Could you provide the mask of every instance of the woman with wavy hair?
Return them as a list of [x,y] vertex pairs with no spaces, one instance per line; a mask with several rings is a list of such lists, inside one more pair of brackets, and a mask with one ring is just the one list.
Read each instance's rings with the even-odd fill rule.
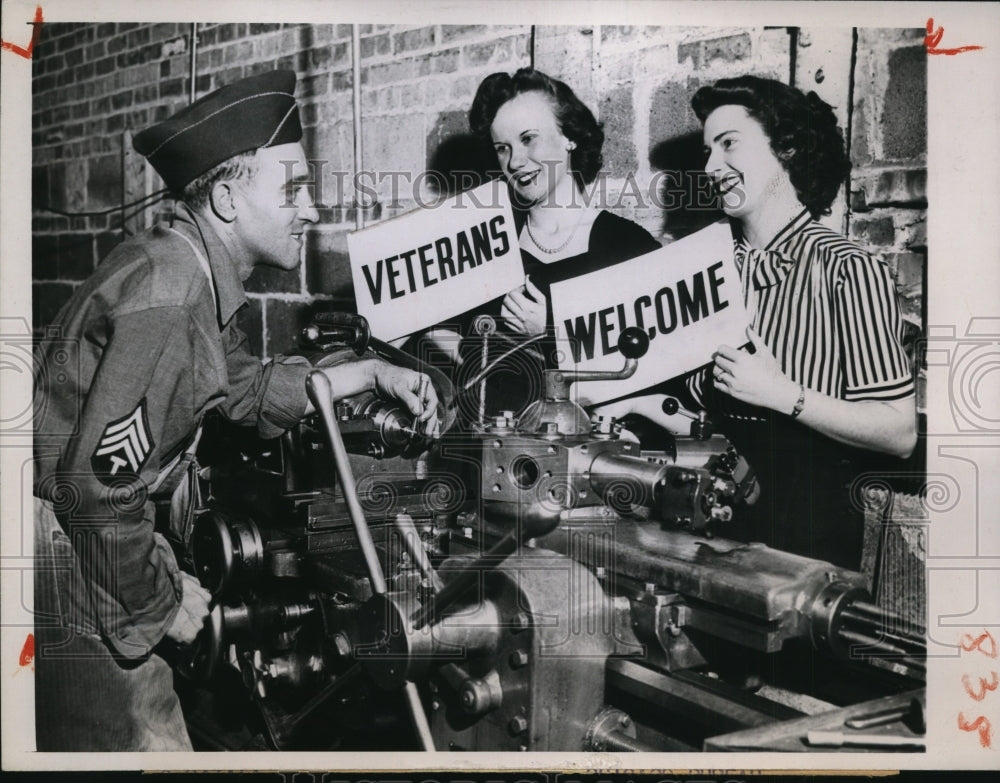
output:
[[720,346],[709,369],[691,377],[692,396],[709,410],[716,425],[747,458],[761,480],[762,496],[727,533],[855,569],[860,567],[864,518],[848,494],[853,477],[874,452],[906,458],[916,444],[914,386],[909,361],[902,345],[903,322],[887,264],[816,221],[830,206],[851,168],[832,108],[818,97],[773,80],[746,76],[721,80],[696,92],[691,103],[702,124],[707,171],[733,227],[735,258],[752,323],[748,347]]
[[[585,188],[596,179],[602,164],[603,131],[593,114],[565,83],[530,68],[522,68],[512,75],[496,72],[481,82],[469,113],[470,130],[494,150],[501,174],[509,186],[520,223],[519,241],[525,272],[525,283],[482,310],[498,317],[505,331],[519,337],[554,336],[549,296],[551,284],[595,271],[659,248],[659,243],[641,226],[592,205]],[[522,368],[521,377],[503,385],[492,384],[490,408],[518,410],[540,392],[539,385],[527,382]],[[556,367],[553,340],[542,342],[545,367]]]

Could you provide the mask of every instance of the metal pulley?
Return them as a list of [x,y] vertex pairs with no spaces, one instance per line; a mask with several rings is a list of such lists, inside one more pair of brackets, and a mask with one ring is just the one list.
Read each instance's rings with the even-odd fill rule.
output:
[[215,596],[222,596],[237,586],[251,584],[259,575],[263,567],[264,547],[260,530],[251,518],[232,516],[218,510],[212,510],[199,518],[193,531],[191,546],[196,575],[203,586]]

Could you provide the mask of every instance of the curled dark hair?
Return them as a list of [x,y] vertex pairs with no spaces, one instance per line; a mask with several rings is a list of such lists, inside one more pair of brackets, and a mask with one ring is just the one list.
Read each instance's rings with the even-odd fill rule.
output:
[[715,109],[725,105],[740,105],[762,126],[778,159],[786,170],[800,200],[814,217],[830,213],[830,206],[850,171],[850,163],[845,150],[843,137],[832,108],[814,92],[804,93],[779,81],[749,75],[719,80],[713,85],[700,88],[692,98],[692,107],[702,124]]
[[547,96],[552,103],[555,118],[562,134],[576,145],[570,156],[570,167],[576,184],[581,189],[596,178],[603,162],[602,149],[604,138],[602,127],[590,110],[565,83],[531,68],[521,68],[512,75],[501,72],[492,74],[481,81],[469,112],[470,131],[492,147],[490,127],[501,106],[520,94],[535,91]]

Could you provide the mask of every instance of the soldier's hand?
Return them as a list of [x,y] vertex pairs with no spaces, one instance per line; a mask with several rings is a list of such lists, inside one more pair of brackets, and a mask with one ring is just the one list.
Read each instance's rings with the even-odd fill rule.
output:
[[202,628],[205,620],[209,613],[209,606],[212,597],[210,592],[203,588],[196,578],[185,572],[181,572],[182,592],[181,606],[175,616],[173,622],[166,633],[167,637],[181,644],[191,644]]
[[439,401],[433,384],[426,374],[393,365],[381,360],[375,360],[372,369],[372,374],[375,390],[384,396],[388,396],[400,400],[415,417],[415,428],[419,430],[421,426],[426,434],[433,436],[438,433],[439,427],[437,412]]

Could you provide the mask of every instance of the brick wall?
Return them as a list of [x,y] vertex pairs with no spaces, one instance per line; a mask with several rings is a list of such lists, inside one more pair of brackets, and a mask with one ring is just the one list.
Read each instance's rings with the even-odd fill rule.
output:
[[[926,56],[923,44],[924,30],[858,29],[850,144],[854,169],[850,185],[848,234],[851,238],[882,253],[892,269],[904,314],[915,344],[926,325],[926,285],[927,253],[926,220],[927,141]],[[882,539],[874,562],[876,597],[880,603],[916,624],[925,624],[926,562],[928,511],[920,492],[925,479],[926,450],[922,441],[899,478],[889,482],[895,493],[876,492],[869,496],[870,516],[887,521],[880,529]],[[915,345],[917,369],[917,407],[922,415],[926,410],[926,369]]]
[[[97,262],[126,235],[122,228],[134,233],[170,207],[161,203],[140,216],[124,219],[117,206],[163,187],[158,177],[136,166],[128,136],[188,104],[191,43],[189,24],[108,24],[46,24],[35,52],[33,95],[33,322],[36,329],[50,322],[75,287],[93,271]],[[345,235],[356,226],[353,202],[353,90],[350,25],[226,24],[198,26],[196,95],[201,95],[241,77],[276,67],[296,70],[307,156],[325,185],[319,224],[309,234],[302,269],[291,272],[259,268],[247,283],[250,305],[240,316],[255,351],[268,356],[291,349],[298,331],[316,308],[353,308]],[[466,114],[480,80],[491,72],[529,65],[530,28],[438,25],[418,27],[361,25],[361,78],[365,181],[379,198],[363,215],[368,223],[413,208],[416,202],[404,181],[393,195],[391,172],[401,172],[410,180],[428,168],[443,141],[467,130]],[[71,213],[112,211],[100,216],[66,217],[40,207]],[[343,176],[348,183],[339,198],[333,186]]]
[[666,243],[720,218],[721,213],[705,209],[708,193],[698,190],[696,175],[703,161],[700,124],[690,107],[690,97],[700,87],[721,78],[751,73],[788,81],[790,64],[790,36],[786,29],[741,28],[723,29],[662,27],[594,26],[575,28],[537,28],[535,40],[535,66],[567,82],[595,112],[605,128],[604,200],[612,210],[638,222]]
[[[414,195],[406,184],[428,169],[477,168],[467,137],[466,114],[479,81],[489,73],[530,64],[566,80],[595,111],[607,131],[601,202],[637,221],[666,242],[704,224],[716,215],[701,208],[690,172],[700,165],[701,134],[688,102],[694,90],[721,77],[750,72],[790,80],[794,48],[805,46],[787,28],[551,27],[421,26],[361,25],[361,103],[365,170],[378,198],[363,214],[368,223],[414,207]],[[33,223],[34,326],[46,325],[71,292],[122,237],[123,216],[116,207],[161,187],[131,151],[128,134],[162,118],[189,102],[190,24],[46,24],[35,55],[33,201],[68,213],[112,211],[96,217],[66,217],[36,208]],[[321,223],[309,232],[304,265],[293,273],[260,268],[247,284],[252,306],[240,316],[255,349],[269,356],[289,348],[298,329],[316,308],[352,306],[345,236],[354,227],[351,29],[348,25],[241,24],[199,25],[197,48],[197,95],[265,68],[288,67],[298,72],[306,151],[323,181]],[[854,83],[850,138],[855,167],[846,226],[851,236],[875,250],[886,251],[905,300],[908,319],[920,327],[925,239],[925,83],[918,31],[859,30],[853,73],[849,56],[827,64],[827,88],[836,79]],[[125,229],[138,231],[169,204],[124,219]],[[406,176],[392,193],[392,172]],[[338,176],[348,184],[338,194]]]
[[[851,238],[882,253],[892,268],[905,317],[918,332],[924,325],[924,282],[927,259],[926,218],[927,143],[926,58],[923,43],[924,29],[906,30],[859,30],[850,144],[854,168],[851,181],[849,234]],[[919,405],[924,410],[924,385],[921,381]]]

